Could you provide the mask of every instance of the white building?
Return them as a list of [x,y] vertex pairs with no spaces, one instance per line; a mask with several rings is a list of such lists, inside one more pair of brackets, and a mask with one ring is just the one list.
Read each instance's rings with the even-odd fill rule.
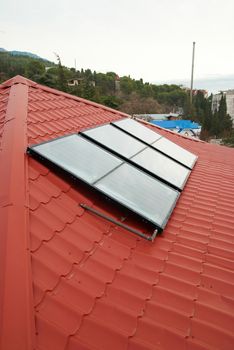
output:
[[212,111],[214,114],[215,110],[218,110],[220,102],[222,95],[223,94],[226,98],[227,112],[231,117],[233,125],[234,125],[234,89],[232,90],[223,91],[218,94],[214,94],[212,100]]

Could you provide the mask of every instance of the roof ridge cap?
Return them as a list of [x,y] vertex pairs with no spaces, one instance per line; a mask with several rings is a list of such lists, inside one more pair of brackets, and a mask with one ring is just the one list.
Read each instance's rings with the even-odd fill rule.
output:
[[[27,132],[28,92],[29,87],[25,84],[15,83],[10,89],[5,117],[4,131],[2,136],[0,161],[4,162],[4,167],[0,167],[0,190],[1,194],[0,205],[0,229],[2,238],[0,250],[1,262],[0,267],[1,283],[1,287],[4,293],[0,293],[0,309],[4,306],[4,312],[1,318],[1,332],[0,349],[10,349],[12,344],[12,328],[14,331],[14,339],[19,349],[29,350],[34,348],[34,339],[35,329],[33,313],[33,297],[30,252],[28,247],[29,241],[29,229],[28,225],[29,215],[28,164],[28,160],[25,153],[27,145]],[[14,180],[16,175],[18,182]]]
[[0,85],[0,88],[3,88],[10,87],[16,84],[23,84],[29,86],[34,86],[38,84],[35,82],[22,76],[18,75],[14,76],[16,77],[11,78],[4,82]]

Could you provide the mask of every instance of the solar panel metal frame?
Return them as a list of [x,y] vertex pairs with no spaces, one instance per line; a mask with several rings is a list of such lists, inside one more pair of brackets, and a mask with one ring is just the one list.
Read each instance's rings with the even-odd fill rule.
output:
[[[136,121],[135,118],[124,118],[117,120],[109,122],[111,123],[109,124],[113,125],[118,128],[131,135],[137,139],[147,144],[151,144],[162,138],[163,138],[163,136],[155,131],[150,130],[152,129],[147,128]],[[153,135],[154,133],[155,139],[150,143],[147,141],[143,141],[142,138],[139,137],[123,128],[124,127],[119,126],[118,124],[126,120],[133,121],[134,123],[139,124],[142,128],[147,130],[147,132],[149,132]]]
[[[47,157],[41,154],[35,150],[36,146],[52,142],[56,140],[64,138],[68,136],[74,135],[78,135],[76,132],[71,134],[59,137],[58,138],[43,142],[39,144],[35,144],[31,145],[27,148],[27,153],[36,158],[47,162],[51,168],[55,168],[62,171],[66,174],[70,176],[74,179],[76,179],[84,183],[97,192],[98,192],[122,206],[128,209],[128,210],[147,222],[149,222],[155,226],[160,232],[164,229],[173,211],[180,196],[181,192],[164,183],[163,184],[168,187],[173,191],[177,192],[178,195],[164,219],[162,226],[150,219],[144,215],[133,209],[127,205],[98,188],[86,181],[82,178],[70,172],[64,167],[62,165],[58,164],[51,160]],[[146,176],[149,176],[159,183],[162,182],[141,170],[142,169],[136,169],[142,173]],[[136,168],[133,164],[128,164],[134,168]],[[112,170],[112,171],[123,164],[124,162]],[[102,149],[102,147],[94,144],[97,147]],[[88,142],[92,143],[91,141],[87,140]],[[114,155],[113,156],[120,158]]]
[[[87,129],[81,131],[79,134],[86,139],[87,139],[102,148],[122,159],[123,161],[128,163],[138,168],[139,170],[144,172],[158,180],[159,180],[169,186],[181,192],[183,189],[190,175],[191,171],[192,170],[188,168],[184,166],[184,167],[190,171],[187,175],[183,183],[181,188],[175,185],[156,174],[145,168],[139,164],[133,161],[132,158],[128,158],[122,155],[116,151],[112,149],[98,141],[86,134],[84,133],[87,131],[101,127],[102,125],[101,126]],[[145,148],[135,154],[133,157],[142,152],[150,146],[149,145],[144,143],[139,139],[135,138],[130,134],[126,133],[130,137],[132,137],[138,141],[143,143],[145,146]],[[165,154],[159,151],[153,147],[150,147],[150,148],[166,157],[166,155]],[[182,164],[177,162],[172,158],[168,157],[170,159],[180,165],[183,166]],[[125,132],[121,129],[117,128],[118,129],[122,132]]]
[[[145,176],[151,177],[152,178],[157,182],[161,183],[166,186],[171,190],[177,193],[178,195],[176,199],[165,217],[162,225],[158,224],[154,221],[136,211],[129,206],[118,200],[105,192],[101,190],[97,187],[90,185],[92,187],[103,194],[107,197],[111,199],[130,210],[132,212],[136,214],[148,222],[150,222],[155,225],[156,229],[162,230],[164,229],[172,213],[181,194],[181,192],[177,190],[157,179],[156,179],[150,175],[139,169],[137,169],[134,165],[126,163],[126,164],[136,169]],[[122,162],[124,163],[118,166],[112,171],[107,174],[109,175],[116,169],[118,168],[126,162]],[[101,180],[100,178],[97,182]]]
[[[151,145],[153,144],[162,138],[165,138],[162,136],[157,140],[154,141],[150,144],[124,129],[117,124],[115,124],[121,121],[122,120],[127,119],[129,118],[125,118],[123,119],[112,122],[110,122],[110,124],[124,132],[129,135],[142,142],[146,145],[156,150],[160,153],[175,161],[181,165],[182,165],[190,170],[192,170],[198,158],[199,157],[190,152],[186,150],[188,152],[194,155],[194,160],[191,166],[191,167],[187,165],[172,157],[166,153],[157,148]],[[184,147],[179,146],[182,148]]]
[[[67,135],[58,137],[58,138],[47,141],[41,142],[40,144],[36,144],[30,145],[27,149],[27,153],[31,155],[36,155],[40,158],[38,159],[43,159],[45,160],[52,165],[57,167],[58,168],[62,169],[65,173],[72,175],[71,176],[76,178],[85,183],[89,186],[93,188],[95,188],[90,182],[86,181],[82,178],[78,176],[74,173],[68,170],[63,166],[59,164],[54,161],[43,155],[39,152],[35,150],[36,147],[44,144],[51,143],[54,141],[68,137],[74,135],[80,136],[79,133],[74,133]],[[85,140],[92,144],[95,144],[89,140]],[[102,148],[102,147],[95,145],[97,147],[103,150]],[[103,177],[101,177],[97,180],[99,180]],[[115,157],[117,156],[110,154]],[[104,151],[111,153],[105,150]],[[96,179],[95,183],[97,181]],[[118,165],[119,166],[122,164]]]

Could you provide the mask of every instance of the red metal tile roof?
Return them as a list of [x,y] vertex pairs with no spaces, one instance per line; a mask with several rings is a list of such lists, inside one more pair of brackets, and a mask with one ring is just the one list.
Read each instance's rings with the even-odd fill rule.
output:
[[84,210],[78,203],[85,203],[119,220],[125,217],[125,223],[139,229],[146,229],[141,222],[121,208],[102,201],[98,195],[93,193],[82,184],[74,185],[25,154],[26,146],[121,118],[126,115],[102,106],[44,87],[17,76],[0,87],[0,117],[1,153],[0,184],[1,195],[0,218],[1,232],[0,257],[1,287],[0,301],[2,309],[0,321],[2,349],[75,350],[108,349],[150,350],[189,349],[193,350],[216,349],[231,350],[234,346],[234,265],[234,150],[225,147],[192,140],[152,126],[156,130],[174,142],[197,154],[199,158],[174,211],[162,235],[157,237],[154,243],[148,242],[113,224]]

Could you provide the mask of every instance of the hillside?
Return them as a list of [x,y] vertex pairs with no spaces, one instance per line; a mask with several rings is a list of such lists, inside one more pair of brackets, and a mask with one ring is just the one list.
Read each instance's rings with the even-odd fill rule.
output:
[[42,60],[47,62],[51,62],[44,58],[41,58],[41,57],[35,54],[30,52],[22,51],[13,50],[9,51],[3,48],[0,48],[0,52],[3,52],[8,53],[14,56],[26,56],[28,57],[37,59]]
[[203,126],[202,131],[202,138],[207,140],[210,136],[221,137],[231,135],[232,125],[230,118],[226,112],[226,101],[224,98],[219,110],[212,114],[211,109],[211,97],[206,99],[200,90],[193,98],[193,105],[189,105],[189,99],[188,92],[184,90],[181,86],[174,84],[169,85],[165,84],[161,85],[151,84],[143,81],[142,79],[136,80],[128,76],[119,77],[115,72],[98,73],[89,69],[74,70],[76,68],[68,68],[62,65],[58,55],[56,64],[34,56],[21,54],[17,55],[3,50],[0,54],[0,83],[14,76],[19,74],[39,83],[57,89],[94,101],[130,114],[155,113],[161,113],[176,112],[179,108],[184,111],[184,118],[191,119],[198,122]]
[[106,105],[126,112],[131,114],[136,113],[163,113],[172,111],[176,111],[179,107],[184,107],[186,102],[186,92],[180,87],[176,85],[159,85],[146,83],[141,79],[137,80],[133,79],[129,76],[119,77],[115,72],[101,73],[93,72],[89,69],[76,70],[72,68],[63,67],[58,56],[58,65],[43,59],[34,54],[17,51],[8,52],[1,48],[0,53],[0,82],[19,74],[45,85],[59,89]]

